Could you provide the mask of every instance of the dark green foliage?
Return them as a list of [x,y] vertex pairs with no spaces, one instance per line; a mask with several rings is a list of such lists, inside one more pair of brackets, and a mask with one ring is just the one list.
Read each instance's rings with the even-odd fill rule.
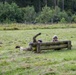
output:
[[45,6],[42,10],[38,17],[37,16],[36,21],[42,23],[46,23],[50,22],[53,16],[53,12],[50,8],[50,7]]
[[76,23],[76,16],[75,13],[72,17],[72,22]]
[[36,13],[33,6],[32,7],[28,6],[26,8],[22,8],[22,12],[24,13],[24,18],[25,22],[31,22],[31,23],[35,21]]
[[0,3],[0,22],[3,23],[4,21],[4,23],[17,22],[23,22],[23,15],[22,11],[15,3],[9,4],[6,2],[3,4],[4,3]]
[[70,1],[66,0],[0,0],[0,23],[16,23],[14,22],[21,23],[72,23],[70,22],[76,23],[76,12],[75,14],[76,10],[76,0],[68,0]]
[[68,22],[68,14],[64,11],[63,11],[58,14],[59,20],[61,23],[65,23]]
[[42,10],[38,17],[36,19],[37,22],[43,23],[47,23],[51,22],[52,23],[56,23],[60,22],[63,23],[68,22],[68,14],[64,11],[60,11],[60,9],[57,5],[55,8],[56,9],[52,9],[49,7],[45,6]]

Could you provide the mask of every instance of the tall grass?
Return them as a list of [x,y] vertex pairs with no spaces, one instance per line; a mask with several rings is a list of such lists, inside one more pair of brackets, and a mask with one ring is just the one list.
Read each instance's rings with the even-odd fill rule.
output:
[[76,28],[76,24],[20,24],[15,23],[11,24],[0,24],[0,30],[24,30],[37,29],[52,29],[65,28]]

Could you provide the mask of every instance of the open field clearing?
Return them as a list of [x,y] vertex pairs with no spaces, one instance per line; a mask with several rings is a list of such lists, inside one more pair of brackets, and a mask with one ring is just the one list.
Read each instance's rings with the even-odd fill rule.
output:
[[[4,30],[0,31],[0,44],[1,42],[0,47],[0,75],[76,75],[76,28],[74,28],[68,27],[70,28],[59,28],[55,29],[51,28],[45,29],[47,28],[39,29],[35,29],[19,30]],[[53,36],[54,35],[58,35],[60,41],[61,40],[71,40],[72,44],[72,49],[70,50],[65,49],[58,51],[52,50],[42,51],[42,52],[38,54],[31,51],[19,51],[19,49],[15,49],[15,46],[18,45],[25,47],[28,47],[29,42],[33,41],[32,40],[32,38],[35,34],[39,33],[39,32],[43,33],[36,39],[41,39],[44,41],[42,42],[51,41]]]

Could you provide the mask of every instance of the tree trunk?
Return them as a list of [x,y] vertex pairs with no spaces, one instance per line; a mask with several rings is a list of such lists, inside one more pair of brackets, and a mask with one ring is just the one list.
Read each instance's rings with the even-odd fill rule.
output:
[[53,0],[54,2],[54,8],[59,5],[59,0]]
[[41,11],[41,0],[39,0],[39,11]]
[[47,6],[47,0],[44,0],[45,6]]
[[64,11],[64,0],[62,0],[62,11]]
[[54,9],[56,6],[56,0],[54,0]]

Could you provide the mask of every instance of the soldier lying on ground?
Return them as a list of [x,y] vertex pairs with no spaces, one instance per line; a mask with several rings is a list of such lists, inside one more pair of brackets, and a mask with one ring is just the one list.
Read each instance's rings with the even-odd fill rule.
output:
[[31,44],[34,43],[38,43],[36,42],[41,43],[43,41],[41,40],[36,40],[36,38],[40,35],[42,34],[40,33],[36,34],[33,38],[33,42],[29,43],[29,47],[25,48],[20,46],[16,46],[15,48],[18,48],[22,51],[27,50],[25,51],[30,51],[34,49],[35,51],[36,47],[37,46],[34,47],[33,48]]

